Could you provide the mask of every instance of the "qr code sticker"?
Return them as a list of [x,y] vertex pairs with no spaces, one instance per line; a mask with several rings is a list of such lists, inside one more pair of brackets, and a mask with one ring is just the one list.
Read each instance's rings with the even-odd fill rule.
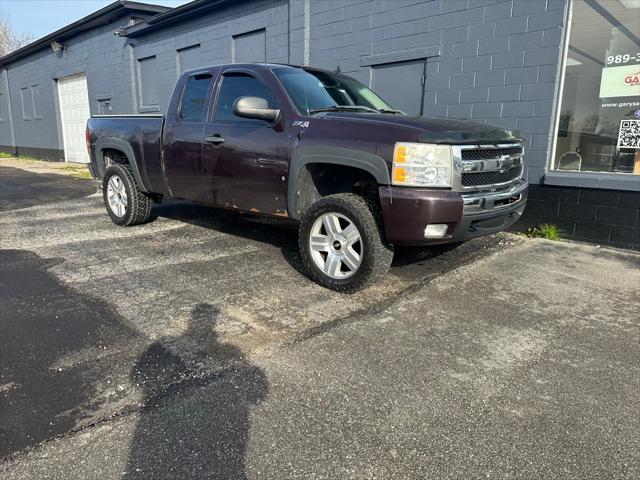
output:
[[631,148],[640,149],[640,120],[622,120],[620,126],[617,148]]

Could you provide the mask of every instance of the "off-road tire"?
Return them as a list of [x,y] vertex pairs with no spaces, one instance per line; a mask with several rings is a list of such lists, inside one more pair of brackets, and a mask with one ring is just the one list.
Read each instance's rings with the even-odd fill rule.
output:
[[[385,241],[379,209],[374,203],[358,195],[350,193],[342,193],[323,197],[305,211],[300,221],[298,241],[301,258],[308,273],[313,280],[322,286],[339,292],[352,293],[363,289],[375,282],[387,272],[393,259],[393,248]],[[342,279],[333,278],[322,271],[313,261],[309,239],[312,231],[312,227],[317,219],[327,213],[337,213],[345,216],[356,226],[360,234],[364,250],[359,268],[349,277]]]
[[[114,223],[121,226],[129,226],[141,224],[147,222],[150,216],[152,205],[152,199],[147,195],[139,190],[130,168],[126,165],[112,164],[107,169],[103,181],[103,198],[107,212]],[[112,209],[109,204],[108,197],[108,185],[109,179],[116,175],[123,181],[127,196],[127,204],[125,212],[123,216],[118,216]]]

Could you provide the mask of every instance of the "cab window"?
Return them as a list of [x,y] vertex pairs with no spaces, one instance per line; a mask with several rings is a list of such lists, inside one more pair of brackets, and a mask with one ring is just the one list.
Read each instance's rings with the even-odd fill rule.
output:
[[277,108],[274,98],[270,89],[266,85],[250,74],[234,72],[225,74],[222,79],[222,83],[219,91],[215,113],[215,121],[234,122],[252,122],[261,121],[237,116],[233,113],[233,107],[234,103],[238,98],[247,96],[260,97],[267,100],[270,108]]
[[210,74],[201,74],[190,77],[186,84],[181,100],[179,111],[180,117],[183,121],[198,122],[202,121],[206,105],[207,94],[212,77]]

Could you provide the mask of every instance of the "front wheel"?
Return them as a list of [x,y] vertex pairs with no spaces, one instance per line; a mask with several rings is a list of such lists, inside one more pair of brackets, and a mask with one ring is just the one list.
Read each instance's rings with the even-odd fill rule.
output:
[[103,198],[108,213],[114,223],[121,226],[129,226],[143,223],[147,221],[150,215],[151,209],[151,199],[145,194],[139,190],[130,169],[123,165],[115,164],[108,167],[103,182]]
[[320,285],[340,292],[353,292],[363,289],[385,274],[389,268],[393,257],[393,250],[383,237],[381,225],[376,207],[360,196],[353,194],[338,194],[324,197],[310,207],[303,215],[299,229],[299,247],[302,259],[309,274]]

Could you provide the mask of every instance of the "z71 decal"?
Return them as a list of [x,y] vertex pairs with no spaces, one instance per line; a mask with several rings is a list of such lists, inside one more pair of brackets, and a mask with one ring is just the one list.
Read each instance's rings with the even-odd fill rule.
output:
[[309,126],[310,121],[294,121],[293,124],[293,126],[299,126],[304,128],[308,128]]

